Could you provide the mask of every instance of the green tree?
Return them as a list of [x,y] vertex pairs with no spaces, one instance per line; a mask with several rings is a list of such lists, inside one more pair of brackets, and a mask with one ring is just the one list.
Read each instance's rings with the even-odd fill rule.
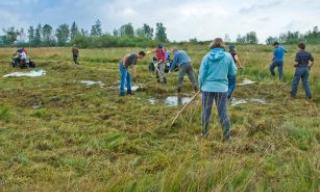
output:
[[156,26],[156,34],[155,39],[161,42],[167,42],[168,40],[166,32],[166,29],[162,23],[157,23]]
[[120,36],[123,37],[134,37],[134,29],[131,23],[127,23],[129,24],[122,25],[120,28]]
[[69,36],[70,32],[69,27],[67,24],[63,24],[61,25],[56,29],[56,33],[57,41],[59,46],[63,46],[66,45],[67,41],[69,40]]
[[41,39],[42,27],[40,23],[35,30],[34,43],[34,45],[39,46],[41,43]]
[[269,45],[273,45],[274,43],[279,41],[280,40],[276,37],[269,36],[266,40],[266,44]]
[[78,36],[80,33],[78,27],[75,21],[72,23],[72,25],[70,31],[70,35],[71,41],[73,41],[77,35]]
[[145,38],[145,37],[144,33],[143,28],[140,28],[136,29],[136,33],[135,31],[136,36],[141,38]]
[[246,34],[246,43],[253,44],[257,44],[258,42],[258,40],[256,32],[252,31]]
[[152,38],[153,40],[153,34],[154,32],[153,27],[152,29],[149,25],[145,24],[142,27],[137,29],[136,32],[137,36],[140,37],[151,40]]
[[44,41],[45,45],[50,46],[52,44],[53,38],[52,39],[53,35],[53,30],[52,26],[48,25],[50,24],[45,24],[42,29],[42,35],[43,43]]
[[114,29],[113,32],[113,36],[118,37],[119,37],[120,34],[118,29]]
[[34,45],[35,37],[35,30],[33,26],[30,26],[28,30],[28,38],[30,45]]
[[91,36],[102,36],[102,25],[100,20],[98,19],[94,25],[92,26],[91,31]]
[[17,39],[20,33],[20,31],[15,29],[14,27],[11,27],[7,29],[3,29],[3,31],[5,34],[2,39],[3,43],[7,45],[12,45]]
[[19,34],[17,39],[19,42],[20,43],[25,43],[26,41],[26,34],[24,28],[22,28],[19,30]]
[[240,33],[237,37],[236,42],[242,44],[246,43],[246,37],[245,36],[241,36]]
[[84,37],[89,36],[89,32],[86,30],[82,28],[80,33],[81,35],[82,36],[86,36]]

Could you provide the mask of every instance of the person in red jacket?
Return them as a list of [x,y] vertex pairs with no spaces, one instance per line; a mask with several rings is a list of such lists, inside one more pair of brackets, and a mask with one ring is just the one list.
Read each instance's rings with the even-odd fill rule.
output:
[[167,82],[165,75],[165,70],[166,52],[162,44],[160,44],[156,50],[156,52],[155,50],[157,60],[156,73],[157,78],[159,83],[163,83],[166,84]]

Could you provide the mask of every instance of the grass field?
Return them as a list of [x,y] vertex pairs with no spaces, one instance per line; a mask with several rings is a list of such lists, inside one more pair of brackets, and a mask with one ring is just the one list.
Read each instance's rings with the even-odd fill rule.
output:
[[[170,128],[171,119],[181,107],[173,107],[162,104],[150,105],[148,98],[175,95],[176,73],[169,75],[169,86],[158,85],[153,74],[149,73],[147,67],[150,58],[145,59],[138,67],[137,83],[141,86],[134,96],[120,98],[116,88],[119,80],[117,62],[126,53],[139,50],[126,48],[81,50],[80,67],[72,64],[69,48],[34,48],[27,50],[40,69],[46,70],[47,76],[36,78],[2,78],[7,73],[24,70],[14,69],[9,66],[10,58],[15,49],[0,49],[0,191],[182,191],[288,191],[293,192],[320,191],[320,120],[319,115],[320,93],[320,45],[307,48],[314,54],[316,62],[312,72],[311,81],[314,99],[310,101],[304,100],[304,90],[300,87],[298,97],[294,100],[289,97],[290,84],[293,73],[293,64],[296,46],[289,46],[285,66],[285,83],[270,79],[268,68],[273,48],[265,46],[238,46],[239,56],[247,68],[239,72],[238,81],[245,79],[256,81],[254,85],[238,86],[234,97],[243,99],[264,98],[268,104],[247,103],[229,108],[232,124],[232,144],[225,144],[221,141],[222,137],[215,110],[213,115],[209,138],[200,140],[197,136],[200,132],[200,100],[195,101],[180,118],[174,127]],[[202,57],[207,51],[207,46],[190,46],[184,47],[192,57],[194,66],[197,72]],[[88,87],[80,83],[81,80],[90,80],[101,81],[106,85]],[[192,95],[191,85],[186,78],[184,94]]]

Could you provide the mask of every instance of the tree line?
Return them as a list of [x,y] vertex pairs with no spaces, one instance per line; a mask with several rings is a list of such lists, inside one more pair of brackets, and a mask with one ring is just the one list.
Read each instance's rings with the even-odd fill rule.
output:
[[[167,36],[166,27],[161,23],[156,23],[155,29],[147,24],[143,24],[143,26],[135,29],[131,23],[125,24],[118,28],[113,30],[112,34],[103,32],[102,28],[102,24],[100,20],[97,20],[91,27],[90,31],[84,29],[80,29],[74,21],[70,26],[67,24],[61,24],[55,30],[51,25],[47,24],[43,25],[31,26],[26,30],[24,28],[18,29],[11,27],[7,29],[3,29],[4,35],[0,36],[0,46],[21,46],[42,47],[65,46],[69,46],[75,44],[81,48],[106,47],[137,47],[154,46],[161,42],[164,43],[169,41]],[[305,33],[300,33],[299,31],[293,32],[289,31],[278,36],[271,36],[266,39],[266,44],[272,44],[276,41],[285,44],[293,44],[303,41],[312,44],[320,43],[320,31],[316,25],[313,29]],[[252,31],[242,35],[238,35],[234,43],[241,44],[256,44],[259,42],[256,32]],[[230,36],[226,34],[225,41],[232,43]],[[200,43],[196,38],[192,38],[189,42],[194,43]]]
[[311,44],[316,44],[320,43],[320,32],[318,26],[314,26],[313,29],[305,33],[301,33],[298,31],[293,32],[289,31],[286,33],[280,34],[280,35],[275,37],[271,36],[268,37],[266,41],[266,44],[272,44],[275,42],[277,42],[289,44],[294,44],[302,41]]
[[3,29],[4,35],[0,36],[0,46],[26,46],[37,47],[68,46],[74,44],[80,47],[86,48],[89,47],[112,47],[135,46],[153,46],[160,42],[168,42],[166,27],[161,23],[157,23],[155,29],[144,23],[142,27],[135,29],[131,23],[123,25],[118,29],[114,29],[113,34],[104,33],[102,29],[102,24],[100,20],[97,20],[94,25],[91,26],[91,30],[79,29],[78,25],[74,21],[70,26],[67,24],[61,24],[55,30],[51,25],[47,24],[43,25],[31,26],[26,30],[24,28],[18,29],[11,27],[7,29]]

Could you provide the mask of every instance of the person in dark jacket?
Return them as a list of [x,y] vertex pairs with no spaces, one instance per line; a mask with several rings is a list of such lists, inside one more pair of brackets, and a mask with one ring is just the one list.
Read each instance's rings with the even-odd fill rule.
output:
[[[235,91],[236,87],[236,83],[237,79],[235,74],[234,76],[228,76],[228,82],[229,80],[228,87],[228,99],[230,100],[234,91]],[[243,67],[241,63],[237,53],[236,48],[234,45],[230,45],[229,48],[229,52],[231,55],[235,63],[238,68],[239,69],[243,69]]]
[[78,63],[79,57],[79,49],[75,46],[77,45],[73,45],[72,51],[73,59],[74,63],[78,65],[79,65],[79,61]]
[[311,100],[312,96],[311,91],[309,83],[309,72],[313,65],[314,61],[312,54],[306,51],[305,50],[306,46],[303,42],[298,44],[299,50],[296,55],[295,62],[296,62],[295,67],[296,69],[292,83],[291,97],[295,97],[296,96],[299,83],[300,79],[302,79],[305,92],[307,98]]
[[144,58],[146,54],[142,51],[141,50],[138,54],[134,53],[126,56],[122,59],[121,60],[119,64],[120,78],[120,96],[125,96],[125,88],[127,88],[127,93],[128,95],[132,95],[131,83],[132,79],[131,80],[131,75],[128,70],[129,67],[132,67],[133,77],[137,76],[136,75],[136,65],[138,61],[139,60]]

